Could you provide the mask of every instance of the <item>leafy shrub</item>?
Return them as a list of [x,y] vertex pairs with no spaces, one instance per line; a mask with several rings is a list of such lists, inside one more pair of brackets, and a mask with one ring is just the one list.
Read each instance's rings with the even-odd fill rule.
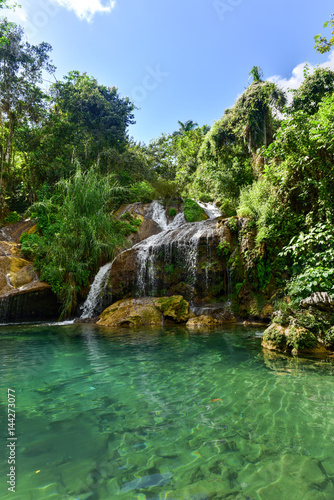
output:
[[131,196],[130,200],[131,202],[140,201],[144,203],[148,203],[154,200],[156,196],[156,192],[153,186],[149,183],[145,181],[142,181],[132,185],[130,189]]
[[9,224],[18,222],[22,220],[22,216],[17,213],[16,211],[12,211],[4,220],[5,223],[9,223]]
[[185,199],[184,208],[184,214],[187,222],[196,222],[204,220],[207,218],[202,208],[193,200],[188,198],[189,199]]
[[177,210],[174,208],[170,208],[168,212],[168,215],[171,217],[175,217],[177,214]]
[[61,181],[58,185],[58,197],[44,202],[36,203],[31,209],[38,217],[41,234],[39,241],[34,234],[24,237],[22,243],[26,248],[27,253],[35,256],[35,265],[41,274],[41,279],[47,281],[58,297],[62,305],[61,318],[68,317],[74,310],[77,304],[77,295],[81,288],[87,285],[91,274],[96,272],[101,262],[111,260],[124,239],[119,228],[123,223],[112,218],[109,214],[110,205],[113,201],[113,194],[119,192],[113,177],[101,177],[94,167],[84,173],[78,168],[74,176],[67,180]]
[[38,250],[41,244],[42,244],[42,240],[40,236],[36,233],[31,234],[25,233],[23,233],[20,239],[21,247],[21,252],[24,258],[30,260],[34,259],[38,252]]
[[288,245],[284,247],[280,255],[291,259],[293,275],[287,286],[288,293],[298,300],[318,291],[326,291],[330,293],[334,293],[334,229],[330,224],[318,223],[310,229],[308,233],[301,232],[298,236],[293,237]]

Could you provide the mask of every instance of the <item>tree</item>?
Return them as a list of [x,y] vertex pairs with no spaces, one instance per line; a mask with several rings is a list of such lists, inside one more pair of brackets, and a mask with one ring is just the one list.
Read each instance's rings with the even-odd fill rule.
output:
[[328,41],[326,37],[322,37],[320,33],[314,37],[316,44],[314,47],[319,53],[324,53],[329,52],[334,45],[334,14],[331,14],[331,19],[325,22],[323,26],[325,28],[329,26],[332,30],[332,36],[329,41]]
[[179,136],[183,135],[187,132],[191,131],[192,130],[198,126],[198,124],[192,120],[187,120],[186,122],[182,122],[178,120],[179,126],[180,126],[178,131],[176,131],[172,134],[175,136]]
[[262,69],[258,66],[253,66],[253,67],[249,73],[249,75],[253,77],[253,82],[262,81],[263,73]]
[[15,165],[15,137],[18,128],[25,123],[36,124],[42,119],[47,105],[46,96],[39,86],[43,80],[43,70],[52,73],[55,68],[50,64],[49,53],[52,47],[44,42],[38,45],[31,45],[23,40],[24,36],[23,29],[4,18],[0,21],[0,36],[5,36],[9,40],[4,44],[0,45],[0,119],[1,129],[0,152],[1,157],[0,178],[0,185],[5,189],[10,175]]
[[95,162],[99,164],[102,152],[107,149],[114,148],[120,151],[128,144],[127,129],[129,124],[135,123],[133,114],[134,106],[127,97],[123,98],[119,96],[116,87],[107,87],[99,84],[95,78],[89,76],[85,73],[81,74],[77,71],[72,71],[65,77],[65,81],[54,83],[51,90],[56,106],[56,110],[61,112],[65,115],[68,122],[76,127],[76,132],[73,144],[73,154],[85,168]]
[[299,89],[292,90],[293,94],[293,100],[289,110],[291,112],[302,110],[311,115],[317,112],[320,104],[323,98],[330,95],[334,92],[334,72],[328,68],[316,68],[313,74],[309,74],[307,65],[304,72],[305,74],[305,78]]

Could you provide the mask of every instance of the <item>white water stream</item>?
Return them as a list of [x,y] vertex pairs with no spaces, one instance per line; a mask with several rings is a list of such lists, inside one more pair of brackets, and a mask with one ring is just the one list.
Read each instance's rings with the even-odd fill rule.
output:
[[[155,200],[151,204],[145,216],[155,221],[162,228],[161,232],[146,239],[135,245],[137,262],[137,289],[140,296],[154,294],[156,287],[156,274],[155,269],[157,259],[162,256],[166,265],[170,263],[172,252],[176,250],[182,259],[187,270],[189,284],[194,287],[196,279],[198,249],[200,238],[206,235],[208,249],[210,248],[209,240],[215,236],[217,231],[215,226],[209,220],[195,223],[187,223],[183,212],[177,214],[172,222],[168,223],[166,210],[161,203]],[[103,297],[112,266],[111,262],[100,268],[92,284],[88,296],[82,308],[81,320],[93,317],[101,312]],[[220,210],[213,204],[198,203],[211,220],[221,215]],[[206,272],[206,285],[209,286],[208,277],[208,272]]]

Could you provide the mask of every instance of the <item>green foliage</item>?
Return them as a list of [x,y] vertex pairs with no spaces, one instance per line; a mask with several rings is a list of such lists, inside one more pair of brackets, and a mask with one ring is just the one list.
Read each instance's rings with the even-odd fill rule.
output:
[[275,329],[266,330],[263,336],[263,340],[266,342],[272,342],[278,347],[282,347],[284,346],[286,342],[286,338],[284,334],[279,330],[275,328]]
[[207,218],[203,210],[194,200],[190,199],[185,199],[184,208],[184,215],[186,219],[187,222],[195,222],[204,220]]
[[165,264],[164,271],[165,273],[170,275],[174,274],[175,268],[173,264],[167,264],[166,266]]
[[293,100],[291,105],[288,109],[289,112],[303,111],[311,115],[317,112],[320,104],[324,97],[329,96],[334,93],[334,72],[328,68],[316,68],[313,74],[309,75],[308,66],[306,66],[304,71],[305,75],[305,79],[298,89],[292,90],[293,96]]
[[119,231],[119,221],[115,221],[108,213],[112,204],[113,193],[119,189],[112,177],[102,178],[94,167],[84,173],[78,168],[74,176],[59,183],[59,200],[50,200],[35,204],[31,210],[38,214],[39,226],[41,232],[40,245],[36,248],[37,241],[36,236],[27,238],[23,243],[28,246],[27,251],[35,254],[35,265],[41,273],[41,279],[47,281],[58,296],[62,305],[61,318],[68,317],[74,310],[77,304],[77,295],[81,288],[88,284],[90,276],[95,273],[100,263],[112,259],[117,249],[122,242],[122,237]]
[[282,248],[281,256],[290,258],[293,276],[289,282],[287,288],[288,293],[294,297],[296,301],[306,297],[312,293],[320,291],[334,292],[334,230],[333,226],[328,224],[319,223],[311,227],[308,233],[301,232],[298,236],[294,236],[286,247]]
[[134,184],[130,187],[131,199],[130,197],[129,202],[140,201],[144,203],[148,203],[154,200],[156,196],[156,191],[154,187],[149,183],[146,181],[142,181]]
[[165,180],[161,178],[157,178],[153,183],[155,191],[155,198],[162,199],[167,206],[173,199],[180,197],[180,194],[177,182],[170,180]]
[[314,39],[316,43],[314,47],[317,51],[318,52],[322,54],[330,51],[331,49],[334,45],[334,16],[332,13],[331,19],[325,22],[323,26],[325,29],[329,26],[332,31],[332,36],[329,41],[328,41],[326,37],[322,37],[321,34],[315,35]]
[[10,213],[5,219],[4,218],[5,223],[9,223],[9,224],[17,222],[21,220],[22,220],[22,216],[20,215],[15,211],[11,212]]
[[221,241],[220,241],[216,249],[217,255],[224,257],[227,257],[231,252],[230,244],[225,240]]
[[21,252],[24,258],[28,259],[29,260],[33,260],[36,256],[38,253],[40,249],[40,245],[42,244],[42,239],[40,235],[35,233],[30,234],[26,233],[23,233],[20,239],[21,247]]
[[177,210],[174,208],[170,208],[168,212],[169,217],[175,217],[177,214]]
[[236,233],[238,230],[238,219],[235,217],[231,217],[228,221],[228,223],[227,224],[231,232],[232,232]]
[[290,325],[289,330],[289,334],[286,338],[287,345],[293,349],[299,350],[300,349],[310,349],[316,347],[317,343],[317,339],[313,333],[306,329],[301,330]]

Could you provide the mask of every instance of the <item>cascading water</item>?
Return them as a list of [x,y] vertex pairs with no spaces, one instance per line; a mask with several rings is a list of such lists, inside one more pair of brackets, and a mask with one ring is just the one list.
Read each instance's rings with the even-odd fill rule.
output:
[[222,216],[222,213],[220,209],[213,203],[207,203],[196,201],[196,202],[204,211],[209,218],[212,219]]
[[112,263],[108,263],[100,268],[100,269],[95,277],[86,300],[82,307],[83,311],[81,315],[81,319],[86,319],[91,318],[95,316],[101,312],[103,307],[103,294],[109,275],[112,265]]
[[[208,296],[210,292],[211,282],[216,272],[214,268],[217,257],[213,250],[218,246],[220,239],[220,232],[214,219],[221,214],[219,210],[212,204],[203,204],[209,219],[201,222],[187,223],[183,212],[179,213],[169,222],[166,214],[166,210],[160,202],[154,200],[146,210],[145,217],[154,221],[161,227],[161,232],[143,240],[124,252],[115,259],[120,263],[125,262],[128,257],[135,255],[132,285],[123,285],[131,281],[128,271],[120,276],[119,267],[115,272],[113,282],[112,262],[102,267],[95,278],[86,301],[83,307],[82,319],[93,317],[102,312],[104,299],[110,304],[114,295],[118,296],[120,283],[122,291],[124,286],[129,286],[125,296],[135,296],[139,297],[164,295],[170,293],[174,293],[172,289],[176,281],[184,287],[184,293],[192,303],[195,296],[195,285],[200,291],[200,296]],[[217,281],[220,277],[221,271],[218,269]]]
[[198,269],[198,252],[200,241],[204,239],[207,243],[206,248],[207,253],[210,246],[209,240],[218,236],[218,229],[213,221],[209,220],[207,221],[184,224],[178,228],[165,231],[151,237],[133,247],[136,251],[137,265],[137,296],[155,295],[160,293],[157,276],[158,263],[163,261],[165,268],[165,274],[172,272],[177,265],[180,269],[180,273],[186,285],[190,286],[193,292],[196,282]]

